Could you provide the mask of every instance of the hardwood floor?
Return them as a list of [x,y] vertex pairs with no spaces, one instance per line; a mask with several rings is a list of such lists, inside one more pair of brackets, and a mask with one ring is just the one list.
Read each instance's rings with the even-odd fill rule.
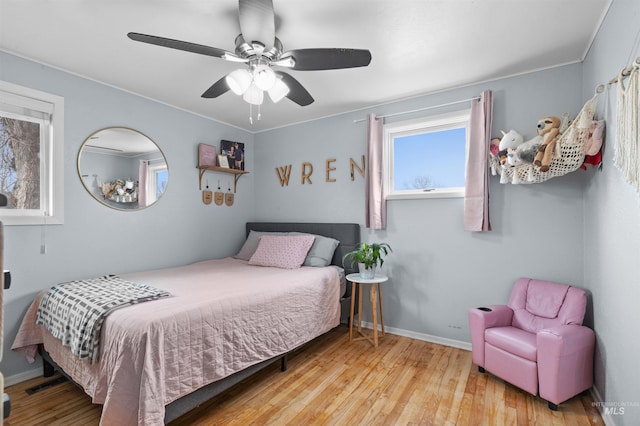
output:
[[[281,372],[277,363],[260,372],[196,409],[173,421],[171,426],[194,425],[313,425],[604,425],[587,392],[562,404],[557,412],[549,410],[546,402],[506,383],[489,374],[480,374],[471,361],[471,352],[389,334],[381,342],[377,350],[366,340],[349,342],[347,327],[340,326],[289,356],[287,372]],[[4,423],[8,426],[54,425],[95,425],[99,424],[100,406],[91,404],[90,398],[68,381],[28,396],[24,390],[52,379],[37,378],[8,388],[12,403],[11,415]]]

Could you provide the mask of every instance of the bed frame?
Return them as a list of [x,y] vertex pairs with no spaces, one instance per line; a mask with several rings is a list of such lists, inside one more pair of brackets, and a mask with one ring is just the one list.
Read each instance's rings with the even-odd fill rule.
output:
[[[340,242],[334,254],[331,264],[343,267],[342,260],[344,254],[356,248],[360,241],[360,225],[349,223],[317,223],[287,222],[247,222],[246,227],[246,236],[251,230],[263,232],[301,232],[321,235],[336,239]],[[286,370],[287,353],[261,362],[201,388],[165,406],[165,424],[170,422],[230,388],[241,381],[280,360],[282,372]],[[45,377],[50,377],[56,370],[72,381],[68,375],[55,363],[41,345],[40,352],[43,359],[43,371]],[[341,299],[341,307],[348,306],[351,295],[351,288],[347,285],[345,293]],[[345,274],[356,272],[349,267],[345,267]]]

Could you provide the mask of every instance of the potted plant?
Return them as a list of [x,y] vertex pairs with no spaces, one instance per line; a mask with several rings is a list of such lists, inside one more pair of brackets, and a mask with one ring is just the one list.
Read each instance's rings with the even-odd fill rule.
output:
[[357,249],[347,253],[343,257],[343,265],[345,264],[345,260],[348,260],[350,265],[357,263],[361,277],[365,279],[372,279],[375,275],[376,267],[378,266],[382,267],[384,260],[383,256],[385,256],[392,250],[388,243],[366,243],[364,242],[359,244]]

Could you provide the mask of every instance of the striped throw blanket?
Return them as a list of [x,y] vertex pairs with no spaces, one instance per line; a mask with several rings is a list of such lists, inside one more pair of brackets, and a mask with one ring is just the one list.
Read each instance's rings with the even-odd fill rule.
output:
[[98,359],[99,353],[101,327],[107,315],[116,309],[168,296],[168,292],[151,286],[127,281],[112,275],[92,279],[73,281],[59,284],[51,287],[41,300],[37,311],[36,324],[42,325],[56,338],[62,341],[62,345],[70,347],[73,354],[81,358],[88,358],[91,364]]

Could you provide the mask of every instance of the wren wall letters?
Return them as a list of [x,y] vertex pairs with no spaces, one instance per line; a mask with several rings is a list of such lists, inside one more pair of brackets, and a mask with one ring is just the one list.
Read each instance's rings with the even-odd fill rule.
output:
[[[330,158],[325,161],[325,181],[329,183],[333,183],[338,181],[340,176],[340,162],[334,158]],[[356,170],[364,179],[365,173],[365,156],[362,155],[359,162],[349,157],[348,167],[350,180],[354,182]],[[282,187],[289,185],[291,174],[294,169],[291,164],[275,167],[277,177]],[[312,162],[303,162],[301,165],[301,185],[313,184],[313,178],[314,168]]]

